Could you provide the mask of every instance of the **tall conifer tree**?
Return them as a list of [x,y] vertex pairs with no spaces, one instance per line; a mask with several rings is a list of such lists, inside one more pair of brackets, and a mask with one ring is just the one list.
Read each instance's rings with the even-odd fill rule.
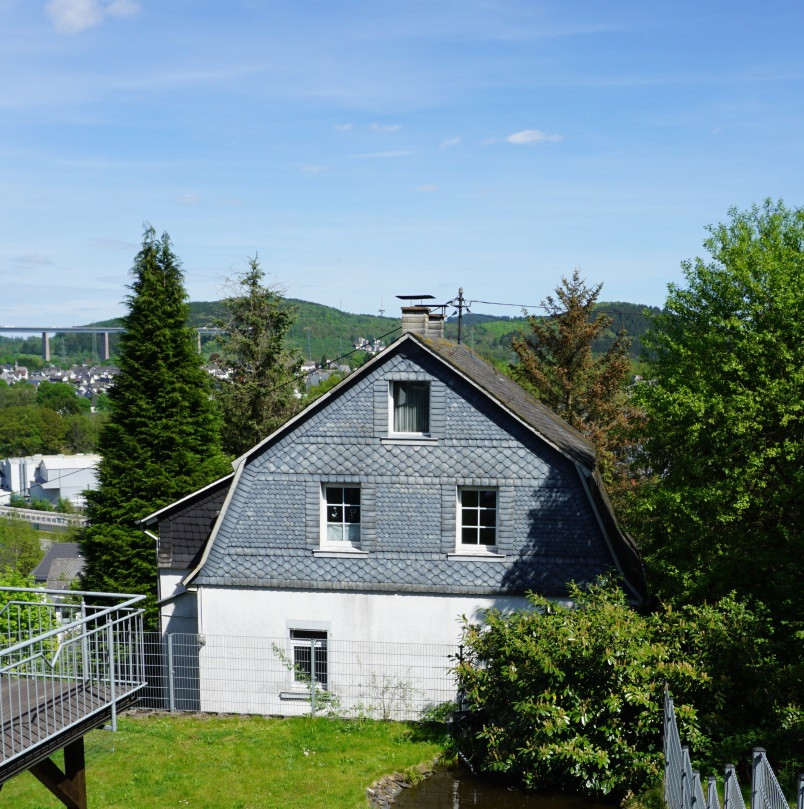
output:
[[288,332],[296,319],[296,310],[286,304],[279,290],[263,284],[264,273],[256,256],[249,260],[249,269],[237,279],[236,293],[223,301],[227,316],[218,323],[226,331],[222,341],[222,364],[230,373],[230,380],[221,383],[218,393],[223,413],[222,439],[225,450],[239,456],[281,426],[300,409],[300,401],[296,395],[297,385],[294,379],[299,372],[301,359],[297,352],[287,347]]
[[82,533],[81,548],[87,563],[82,584],[89,590],[147,593],[149,624],[155,621],[156,551],[153,541],[135,526],[136,520],[226,473],[228,465],[219,447],[218,415],[211,397],[210,376],[202,369],[192,330],[187,327],[188,308],[180,263],[172,251],[168,235],[157,238],[155,230],[148,225],[132,269],[133,279],[119,352],[119,372],[109,393],[110,419],[99,436],[99,488],[87,494],[88,527]]

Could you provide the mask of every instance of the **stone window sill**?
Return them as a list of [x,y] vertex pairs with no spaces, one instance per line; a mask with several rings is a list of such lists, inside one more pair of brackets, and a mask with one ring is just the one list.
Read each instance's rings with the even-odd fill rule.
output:
[[507,558],[505,554],[501,554],[489,552],[483,553],[464,552],[447,553],[448,560],[463,561],[476,561],[499,562],[504,562]]
[[391,436],[381,438],[381,444],[386,445],[399,445],[422,446],[430,446],[438,443],[438,439],[434,437],[423,435],[419,436],[409,435],[411,436],[401,435],[389,435]]
[[369,556],[368,551],[350,547],[345,549],[333,548],[322,548],[313,550],[313,557],[330,558],[365,558]]

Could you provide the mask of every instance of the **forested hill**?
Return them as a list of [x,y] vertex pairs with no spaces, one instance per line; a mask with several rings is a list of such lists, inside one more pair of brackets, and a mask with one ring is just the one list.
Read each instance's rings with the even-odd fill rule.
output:
[[[320,304],[289,298],[287,303],[297,309],[299,316],[290,333],[291,342],[306,356],[317,362],[323,357],[333,359],[350,351],[358,337],[369,340],[382,339],[386,344],[399,336],[400,319],[370,315],[353,314]],[[510,345],[512,337],[527,328],[527,319],[521,316],[515,318],[468,313],[463,318],[463,339],[483,356],[500,361],[512,360]],[[631,355],[636,360],[641,353],[641,337],[648,328],[650,320],[649,314],[660,311],[655,307],[650,309],[642,305],[624,302],[609,302],[598,304],[597,309],[614,318],[608,330],[594,345],[595,350],[602,353],[608,348],[620,328],[624,327],[633,340]],[[190,304],[192,325],[211,325],[222,315],[220,302],[195,302]],[[446,325],[446,337],[457,340],[457,318],[450,318]]]
[[[382,339],[386,345],[399,336],[400,318],[348,313],[325,305],[294,299],[287,299],[287,303],[297,309],[299,316],[290,333],[291,343],[306,357],[318,363],[324,356],[330,361],[352,350],[356,339]],[[463,322],[463,340],[488,359],[507,362],[514,358],[509,344],[516,333],[527,330],[527,321],[523,316],[513,317],[466,313]],[[633,339],[631,357],[639,358],[641,347],[640,339],[650,323],[649,313],[659,312],[657,308],[650,309],[639,304],[620,302],[600,303],[597,308],[613,317],[610,329],[594,346],[596,351],[604,352],[622,325]],[[64,353],[66,361],[85,361],[93,355],[97,356],[97,337],[93,343],[92,335],[68,334],[51,339],[51,349],[57,362]],[[0,336],[0,362],[13,362],[16,357],[30,356],[33,361],[42,352],[39,338],[18,339]],[[214,326],[223,313],[221,302],[190,302],[190,326]],[[446,337],[457,340],[457,318],[450,318],[446,325]],[[96,326],[120,326],[119,318],[88,324]],[[214,351],[214,344],[204,341],[205,353]],[[111,335],[112,353],[116,348],[116,335]]]

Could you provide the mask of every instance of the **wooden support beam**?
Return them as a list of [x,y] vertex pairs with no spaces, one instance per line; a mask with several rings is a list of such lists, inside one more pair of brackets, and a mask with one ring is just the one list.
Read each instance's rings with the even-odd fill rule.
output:
[[83,736],[64,747],[65,767],[65,772],[61,771],[51,758],[45,759],[30,768],[30,772],[69,809],[87,809],[84,749]]

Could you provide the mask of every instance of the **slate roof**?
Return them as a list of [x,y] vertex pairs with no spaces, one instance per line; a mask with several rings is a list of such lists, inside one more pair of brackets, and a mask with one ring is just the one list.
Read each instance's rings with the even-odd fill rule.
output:
[[493,398],[500,404],[537,432],[542,437],[571,457],[591,469],[595,469],[596,461],[595,449],[593,443],[515,382],[501,373],[464,344],[458,344],[444,339],[425,337],[411,334],[412,338],[418,341]]
[[[554,556],[549,560],[513,558],[501,565],[470,561],[445,560],[443,554],[425,558],[420,554],[374,552],[366,559],[315,558],[307,551],[286,548],[244,548],[230,537],[223,540],[222,546],[234,545],[228,553],[215,539],[230,501],[238,498],[239,480],[249,462],[330,404],[395,354],[396,350],[411,343],[453,371],[483,396],[518,422],[525,431],[532,431],[575,464],[588,489],[622,573],[637,598],[643,599],[646,593],[643,568],[635,543],[618,527],[598,473],[594,446],[588,439],[463,344],[407,333],[318,400],[235,461],[236,472],[141,520],[142,525],[160,524],[160,567],[179,567],[191,571],[184,581],[186,585],[198,576],[207,585],[279,586],[312,589],[385,589],[422,592],[513,593],[534,587],[542,592],[560,594],[567,579],[583,583],[593,580],[602,570],[599,560],[586,567],[578,556]],[[226,565],[206,564],[222,552],[227,556]],[[304,474],[302,462],[283,472]],[[495,444],[493,451],[501,457],[506,449]],[[371,448],[355,445],[355,455]],[[327,445],[320,445],[315,452],[322,453]],[[248,509],[246,520],[253,519]]]
[[32,573],[32,577],[37,584],[49,589],[55,589],[68,590],[71,584],[82,572],[85,564],[80,554],[78,543],[70,542],[55,542],[48,550],[42,560]]

